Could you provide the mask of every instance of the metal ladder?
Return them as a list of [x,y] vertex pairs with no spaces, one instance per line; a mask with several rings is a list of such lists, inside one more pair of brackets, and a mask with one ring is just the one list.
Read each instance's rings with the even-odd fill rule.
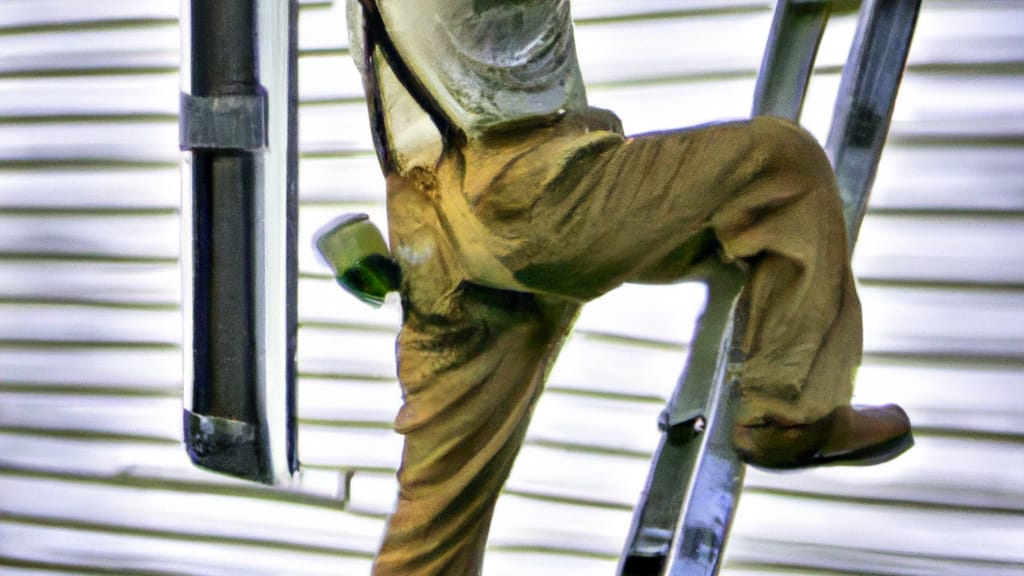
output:
[[[742,487],[745,468],[730,445],[735,367],[743,361],[738,339],[745,317],[734,305],[744,282],[742,274],[733,267],[720,266],[705,274],[709,300],[695,330],[687,365],[658,423],[663,435],[652,461],[647,483],[636,509],[618,572],[620,576],[692,576],[717,574],[722,566],[725,546]],[[841,80],[826,148],[839,182],[850,246],[855,243],[890,124],[895,99],[922,0],[866,0],[862,3],[837,0],[779,0],[757,83],[753,113],[798,119],[823,32],[832,12],[855,10],[860,3],[858,27]]]

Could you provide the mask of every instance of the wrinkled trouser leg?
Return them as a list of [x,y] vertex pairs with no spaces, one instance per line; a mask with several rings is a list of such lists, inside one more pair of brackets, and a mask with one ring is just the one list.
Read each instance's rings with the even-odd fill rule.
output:
[[542,388],[543,370],[539,364],[551,342],[534,318],[515,327],[486,345],[488,350],[459,368],[437,370],[436,360],[416,348],[436,336],[413,329],[404,329],[399,344],[407,349],[401,354],[402,373],[412,378],[402,386],[406,396],[398,427],[405,438],[402,463],[398,476],[400,488],[397,506],[389,521],[386,537],[375,562],[375,576],[479,575],[494,505],[523,441],[534,403]]
[[466,282],[458,259],[436,217],[435,208],[428,197],[434,190],[424,191],[399,176],[389,178],[389,214],[392,248],[403,270],[402,298],[404,318],[397,344],[399,380],[402,386],[403,405],[396,419],[396,430],[405,437],[399,477],[399,498],[374,565],[374,576],[474,576],[480,573],[489,527],[496,500],[522,444],[533,406],[542,388],[546,372],[579,308],[574,302],[485,287]]
[[[694,263],[717,251],[727,261],[741,261],[749,270],[741,301],[750,310],[743,340],[746,361],[741,378],[741,407],[736,423],[749,426],[766,422],[797,424],[817,420],[851,399],[854,370],[859,363],[862,345],[860,309],[850,268],[846,236],[835,178],[824,152],[810,134],[787,120],[759,117],[749,122],[728,123],[621,139],[597,140],[580,149],[571,137],[554,138],[518,158],[477,200],[477,211],[493,232],[504,239],[518,239],[521,248],[503,258],[517,280],[530,289],[588,300],[627,281],[666,282],[685,277]],[[544,164],[557,157],[564,167],[554,172]]]

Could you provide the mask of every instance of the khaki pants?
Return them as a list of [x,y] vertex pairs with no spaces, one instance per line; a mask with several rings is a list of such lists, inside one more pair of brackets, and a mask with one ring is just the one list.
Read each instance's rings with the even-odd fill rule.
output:
[[404,322],[398,341],[398,368],[405,399],[395,426],[405,437],[399,500],[375,566],[376,576],[478,575],[494,503],[520,447],[542,383],[581,304],[625,282],[672,282],[685,278],[695,264],[712,256],[742,263],[749,275],[740,301],[750,311],[742,340],[745,353],[738,424],[801,423],[814,420],[849,402],[861,348],[860,310],[850,270],[846,239],[834,175],[822,150],[810,135],[789,121],[767,118],[624,138],[610,131],[589,131],[586,120],[570,117],[553,126],[489,137],[447,154],[434,170],[418,169],[388,178],[388,204],[392,249],[402,268]]

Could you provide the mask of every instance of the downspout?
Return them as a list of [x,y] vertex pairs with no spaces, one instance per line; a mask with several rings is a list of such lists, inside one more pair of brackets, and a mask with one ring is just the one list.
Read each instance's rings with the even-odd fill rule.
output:
[[298,470],[295,382],[297,267],[297,33],[297,0],[182,0],[181,139],[183,153],[182,246],[184,330],[184,439],[193,463],[209,470],[268,484],[291,485]]

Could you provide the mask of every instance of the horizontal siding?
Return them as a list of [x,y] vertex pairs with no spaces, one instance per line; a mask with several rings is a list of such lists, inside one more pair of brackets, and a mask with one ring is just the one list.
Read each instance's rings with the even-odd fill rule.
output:
[[[310,473],[306,492],[280,492],[204,473],[191,467],[180,446],[180,344],[178,254],[177,1],[10,0],[0,4],[0,514],[0,572],[15,574],[366,574],[394,494],[401,439],[389,429],[399,398],[392,347],[401,312],[394,301],[375,311],[341,293],[309,248],[312,231],[340,212],[363,211],[383,223],[382,180],[373,154],[358,76],[349,59],[342,2],[303,2],[300,17],[301,172],[299,344],[300,454]],[[867,354],[856,393],[861,402],[900,401],[918,424],[918,447],[884,467],[777,475],[750,470],[729,549],[726,574],[964,574],[998,576],[1024,571],[1019,542],[1024,533],[1024,291],[1019,237],[1024,227],[1024,3],[1012,0],[926,0],[890,137],[855,260],[865,308]],[[685,360],[692,323],[703,302],[702,287],[625,287],[588,306],[553,372],[524,449],[497,510],[485,574],[612,574],[657,439],[656,418]],[[617,110],[629,131],[638,132],[746,116],[771,14],[771,2],[731,0],[574,1],[580,59],[592,103]],[[804,120],[823,139],[839,74],[854,27],[853,17],[841,16],[825,37]]]

